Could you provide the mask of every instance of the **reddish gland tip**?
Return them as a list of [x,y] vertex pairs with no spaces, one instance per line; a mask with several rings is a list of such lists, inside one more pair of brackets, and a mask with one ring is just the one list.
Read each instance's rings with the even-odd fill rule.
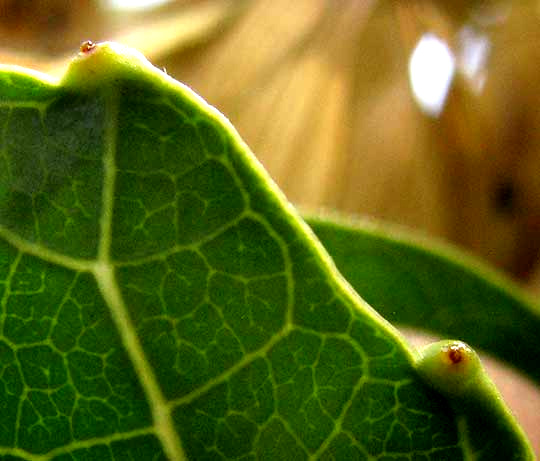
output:
[[456,364],[460,362],[464,359],[463,350],[462,346],[458,345],[454,345],[450,346],[447,352],[448,356],[448,357],[453,364]]
[[96,45],[92,41],[88,40],[84,42],[83,42],[80,47],[80,51],[85,54],[90,52],[94,49]]

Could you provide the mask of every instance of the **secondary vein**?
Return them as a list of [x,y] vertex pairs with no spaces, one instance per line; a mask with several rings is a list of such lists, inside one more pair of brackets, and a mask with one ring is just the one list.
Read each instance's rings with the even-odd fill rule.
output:
[[57,252],[42,245],[31,242],[22,238],[15,233],[0,225],[0,238],[20,251],[20,252],[41,258],[45,261],[71,269],[77,272],[86,272],[91,271],[94,267],[96,261],[70,257],[70,256]]

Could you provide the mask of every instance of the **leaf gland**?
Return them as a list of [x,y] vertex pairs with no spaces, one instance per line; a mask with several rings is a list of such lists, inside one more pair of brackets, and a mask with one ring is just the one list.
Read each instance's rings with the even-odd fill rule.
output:
[[449,345],[442,348],[443,353],[445,353],[449,364],[453,364],[456,365],[467,360],[467,358],[472,352],[470,348],[464,343],[459,341],[455,341]]
[[96,46],[96,44],[90,40],[87,40],[80,44],[80,52],[84,54],[88,54],[94,50]]

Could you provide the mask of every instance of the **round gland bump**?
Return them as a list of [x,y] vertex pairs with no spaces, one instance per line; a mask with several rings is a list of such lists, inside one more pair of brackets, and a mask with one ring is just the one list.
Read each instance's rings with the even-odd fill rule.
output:
[[482,366],[479,358],[473,349],[464,342],[457,340],[443,340],[431,344],[422,349],[420,358],[417,364],[417,368],[420,375],[434,388],[446,395],[463,395],[478,376],[482,375]]

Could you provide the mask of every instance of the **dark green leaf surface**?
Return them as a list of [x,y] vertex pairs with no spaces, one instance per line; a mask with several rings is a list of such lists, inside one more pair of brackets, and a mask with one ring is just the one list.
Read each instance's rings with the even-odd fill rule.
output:
[[439,336],[462,339],[476,348],[484,350],[518,368],[540,384],[540,368],[538,362],[540,355],[540,302],[530,299],[508,280],[485,267],[476,260],[446,246],[435,244],[369,221],[345,221],[328,217],[307,219],[310,225],[334,260],[339,270],[360,295],[384,317],[393,324],[406,326],[432,332]]
[[394,331],[344,284],[325,253],[264,173],[226,120],[185,88],[152,67],[137,52],[112,44],[101,44],[77,56],[60,84],[10,67],[0,72],[0,461],[215,460],[463,460],[462,441],[447,402],[419,381],[411,354]]

